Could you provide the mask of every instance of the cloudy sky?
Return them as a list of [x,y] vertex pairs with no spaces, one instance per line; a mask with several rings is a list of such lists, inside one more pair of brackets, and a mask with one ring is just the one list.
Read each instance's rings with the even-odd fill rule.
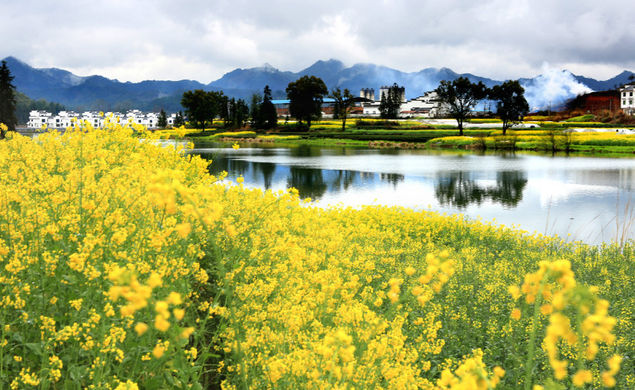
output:
[[81,76],[99,74],[124,81],[138,81],[148,79],[193,79],[207,83],[238,67],[245,68],[260,66],[266,62],[282,70],[298,71],[321,59],[336,58],[350,66],[359,62],[380,64],[406,71],[416,71],[428,67],[448,67],[459,73],[467,72],[498,79],[533,77],[548,68],[567,69],[575,73],[600,79],[609,78],[626,69],[635,71],[635,0],[487,0],[479,1],[457,0],[320,1],[162,0],[57,1],[1,0],[0,5],[2,43],[0,47],[0,57],[14,56],[36,67],[56,67],[69,70]]

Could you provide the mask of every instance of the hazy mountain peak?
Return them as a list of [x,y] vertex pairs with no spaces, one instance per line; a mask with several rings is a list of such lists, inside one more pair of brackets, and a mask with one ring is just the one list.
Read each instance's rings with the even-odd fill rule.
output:
[[261,70],[262,70],[266,72],[276,72],[279,70],[267,62],[266,62],[260,67],[256,69]]
[[5,61],[8,63],[20,64],[20,65],[28,67],[32,67],[23,61],[13,56],[8,56],[4,58],[3,61]]
[[327,73],[335,73],[339,72],[345,68],[344,64],[340,60],[330,59],[325,61],[323,60],[319,60],[314,63],[310,66],[299,72],[300,74],[305,75],[314,75],[318,77],[328,76]]

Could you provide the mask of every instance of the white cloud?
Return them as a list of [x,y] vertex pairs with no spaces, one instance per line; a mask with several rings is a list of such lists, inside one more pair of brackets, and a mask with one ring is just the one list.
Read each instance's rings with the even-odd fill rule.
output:
[[545,63],[542,68],[541,73],[538,77],[534,79],[532,84],[525,87],[525,96],[532,110],[558,106],[562,104],[573,96],[581,95],[582,94],[592,92],[592,90],[579,82],[573,77],[571,73],[554,68]]
[[635,3],[618,0],[593,1],[507,0],[482,1],[452,0],[441,2],[408,0],[378,1],[367,0],[304,2],[278,0],[268,1],[222,0],[211,2],[204,0],[115,1],[98,3],[63,0],[52,2],[26,0],[0,3],[0,13],[5,17],[0,29],[3,39],[0,57],[13,55],[37,67],[56,66],[81,74],[102,73],[108,77],[134,81],[145,79],[193,79],[208,82],[237,67],[252,67],[268,62],[282,69],[297,71],[319,59],[337,58],[350,65],[357,62],[373,62],[412,72],[431,66],[447,66],[460,73],[469,72],[498,79],[536,76],[545,62],[558,69],[570,66],[574,72],[597,78],[610,78],[621,70],[635,68],[635,61],[630,50],[635,44],[634,25]]

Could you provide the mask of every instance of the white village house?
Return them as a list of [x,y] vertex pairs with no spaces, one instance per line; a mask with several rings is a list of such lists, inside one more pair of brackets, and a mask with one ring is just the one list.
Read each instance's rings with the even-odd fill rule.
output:
[[[402,86],[400,92],[402,102],[399,111],[399,117],[403,118],[410,117],[426,117],[431,118],[439,116],[446,112],[435,91],[429,91],[420,96],[410,100],[405,100],[405,90]],[[363,111],[363,116],[380,116],[379,105],[380,107],[380,100],[375,100],[374,89],[362,89],[360,92],[360,97],[370,100],[370,102],[362,103]],[[380,90],[380,96],[387,94],[388,87],[382,87]]]
[[635,115],[635,99],[634,95],[635,89],[635,84],[628,84],[621,88],[620,89],[620,98],[621,102],[620,106],[624,113],[630,115]]
[[[87,111],[80,114],[73,111],[60,111],[57,115],[53,115],[49,112],[35,110],[30,112],[27,127],[35,129],[44,127],[59,129],[66,128],[72,125],[73,121],[86,121],[94,127],[104,127],[106,118],[110,117],[112,121],[123,124],[130,122],[143,125],[149,128],[157,128],[159,113],[144,113],[139,110],[131,110],[124,114],[117,112],[109,112],[102,114],[96,111]],[[167,122],[168,126],[173,126],[177,114],[172,114],[167,117]]]

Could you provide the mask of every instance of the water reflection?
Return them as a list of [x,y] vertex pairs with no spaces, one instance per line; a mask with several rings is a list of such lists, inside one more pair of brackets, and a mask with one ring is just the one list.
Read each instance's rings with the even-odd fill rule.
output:
[[[245,160],[247,156],[239,154],[223,154],[219,149],[204,153],[199,150],[197,154],[213,161],[208,168],[211,174],[217,175],[224,171],[228,172],[230,180],[239,176],[243,176],[248,184],[256,184],[265,189],[272,189],[277,181],[284,180],[286,188],[296,188],[301,198],[321,199],[328,192],[346,191],[361,186],[376,183],[387,183],[396,189],[398,184],[404,181],[405,176],[401,174],[389,173],[374,173],[346,170],[329,170],[304,166],[287,166],[278,164],[274,162],[254,161]],[[316,157],[323,157],[323,150],[314,147],[302,146],[289,150],[289,156],[297,158]],[[278,156],[280,151],[269,149],[264,149],[258,152],[258,158],[266,158]],[[329,155],[347,155],[351,151],[344,148],[329,151]]]
[[242,175],[246,186],[277,190],[295,187],[302,198],[312,197],[321,206],[342,204],[353,207],[372,204],[395,205],[453,213],[463,213],[467,216],[509,225],[520,225],[522,229],[551,235],[555,234],[594,243],[616,238],[620,233],[635,239],[635,231],[623,232],[616,230],[616,221],[626,221],[635,226],[635,159],[550,157],[531,154],[451,154],[440,152],[356,149],[339,147],[333,149],[304,146],[295,148],[244,147],[238,150],[216,147],[192,151],[211,160],[210,170],[214,175],[226,170],[231,181]]
[[437,176],[437,183],[435,187],[435,195],[439,203],[444,206],[452,206],[460,209],[464,209],[471,204],[481,205],[484,201],[489,200],[509,208],[514,207],[522,200],[523,195],[523,191],[527,183],[526,173],[519,171],[504,171],[496,173],[496,186],[481,185],[476,181],[475,172],[459,171],[457,172],[439,172]]
[[318,199],[322,197],[326,191],[328,186],[325,182],[322,174],[322,170],[316,169],[306,168],[290,167],[290,174],[287,180],[287,187],[290,188],[292,187],[297,189],[301,197],[305,198],[308,197],[314,199]]

